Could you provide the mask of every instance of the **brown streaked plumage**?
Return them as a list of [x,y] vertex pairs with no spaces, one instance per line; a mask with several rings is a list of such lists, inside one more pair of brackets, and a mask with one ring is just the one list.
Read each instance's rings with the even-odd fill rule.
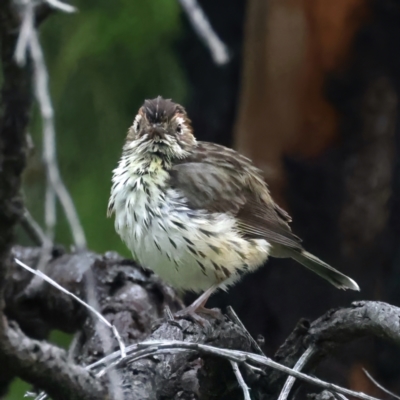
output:
[[300,239],[293,234],[288,224],[290,218],[287,213],[274,203],[261,176],[261,171],[255,168],[248,159],[231,150],[219,145],[211,143],[199,142],[195,150],[186,158],[177,162],[170,170],[170,182],[171,186],[183,192],[187,200],[188,205],[193,209],[205,209],[211,212],[217,212],[228,213],[235,216],[237,220],[237,226],[243,236],[250,238],[262,238],[274,243],[285,245],[297,249],[301,249]]
[[168,282],[179,289],[205,292],[187,311],[194,313],[203,307],[209,295],[218,287],[225,288],[239,279],[243,272],[253,271],[265,262],[269,255],[276,257],[291,257],[339,288],[360,290],[355,282],[330,266],[304,250],[300,239],[292,233],[289,224],[291,220],[288,214],[273,202],[261,173],[250,160],[233,150],[213,143],[197,142],[193,135],[190,122],[183,107],[168,100],[158,98],[144,102],[129,131],[120,162],[114,172],[108,214],[116,213],[115,228],[141,264],[152,269]]

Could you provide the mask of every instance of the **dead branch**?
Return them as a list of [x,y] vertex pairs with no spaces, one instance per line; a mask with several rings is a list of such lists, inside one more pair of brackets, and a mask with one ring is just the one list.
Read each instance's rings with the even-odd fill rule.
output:
[[383,392],[387,394],[396,399],[400,400],[400,396],[394,393],[387,389],[373,378],[371,374],[365,369],[363,367],[363,372],[372,383]]
[[[253,351],[251,345],[242,329],[228,321],[210,321],[213,327],[207,335],[201,327],[187,320],[174,321],[163,321],[164,310],[167,305],[173,312],[178,310],[182,304],[171,289],[165,285],[155,276],[128,260],[123,259],[113,253],[101,256],[88,252],[81,252],[76,254],[63,254],[56,257],[45,267],[45,273],[68,290],[84,299],[87,297],[85,281],[89,270],[95,279],[94,285],[99,301],[99,310],[122,334],[124,342],[128,345],[149,338],[154,340],[167,339],[211,344],[215,346]],[[120,369],[124,399],[155,398],[162,396],[169,398],[190,398],[199,391],[205,395],[210,392],[215,393],[218,399],[227,386],[232,399],[239,398],[242,394],[229,363],[210,357],[201,357],[191,352],[182,352],[178,354],[155,355],[125,366]],[[10,293],[10,300],[19,298],[18,304],[14,304],[14,318],[20,323],[44,321],[44,329],[58,328],[71,332],[81,329],[81,338],[76,345],[74,361],[81,365],[88,365],[102,358],[106,355],[97,333],[96,323],[87,314],[86,309],[69,296],[44,282],[36,286],[35,290],[25,293],[21,281],[27,277],[18,275],[18,266],[14,264],[12,277],[17,281],[10,286],[20,289],[22,293]],[[33,263],[40,255],[40,249],[27,249],[16,247],[13,254],[27,263],[27,258]],[[113,350],[118,350],[118,342],[114,339],[112,345]]]
[[[298,360],[295,365],[293,369],[297,371],[301,371],[307,363],[309,359],[313,354],[315,350],[315,349],[314,345],[309,346],[306,350]],[[293,386],[295,382],[295,377],[293,376],[289,376],[286,381],[279,396],[278,400],[285,400],[288,398],[290,391]]]
[[66,362],[67,356],[66,352],[48,343],[31,339],[26,336],[16,327],[7,327],[0,337],[1,347],[1,353],[0,358],[2,365],[6,365],[9,373],[13,373],[26,381],[45,389],[50,396],[55,399],[74,399],[89,400],[95,398],[104,398],[105,392],[102,382],[94,377],[82,367],[72,364]]
[[[6,284],[10,266],[9,252],[14,240],[14,228],[23,215],[24,210],[20,194],[21,174],[25,165],[26,141],[26,132],[32,100],[31,85],[31,68],[29,64],[23,68],[18,67],[13,58],[19,26],[19,20],[11,1],[2,1],[0,7],[0,29],[2,73],[4,77],[0,103],[0,260],[0,359],[1,391],[4,392],[8,384],[14,376],[18,376],[33,384],[38,383],[50,393],[64,399],[73,398],[90,399],[92,394],[101,395],[103,391],[101,385],[80,367],[66,364],[64,352],[46,343],[38,342],[27,337],[18,329],[10,326],[3,314],[4,306],[4,295],[6,291]],[[62,394],[57,394],[61,386],[63,389]]]
[[[307,372],[312,370],[325,358],[341,345],[366,336],[376,336],[393,342],[400,346],[400,308],[382,302],[368,301],[353,302],[351,307],[331,310],[310,324],[310,323],[302,319],[276,354],[276,360],[289,366],[293,366],[310,345],[315,344],[315,350],[303,370]],[[286,378],[284,375],[274,371],[267,377],[268,385],[274,391],[281,388]]]
[[[45,208],[46,232],[50,241],[53,242],[56,222],[56,198],[57,196],[64,211],[69,224],[74,242],[77,248],[81,249],[86,247],[86,240],[85,235],[72,199],[62,179],[58,166],[56,152],[56,138],[54,118],[54,112],[49,91],[49,77],[34,21],[35,17],[36,4],[31,0],[19,4],[19,11],[22,21],[20,32],[15,51],[15,59],[19,66],[24,66],[28,55],[30,56],[32,61],[34,74],[34,83],[35,95],[38,102],[43,122],[43,158],[46,168],[47,182]],[[73,12],[75,8],[59,1],[47,0],[45,4],[49,4],[50,6],[66,12]]]
[[225,65],[229,60],[229,55],[227,47],[218,36],[212,27],[206,15],[196,0],[179,0],[182,7],[191,23],[194,30],[209,50],[213,61],[218,65]]
[[[173,340],[174,341],[162,340],[150,340],[127,347],[127,358],[121,358],[119,351],[111,355],[106,357],[93,365],[89,366],[90,368],[97,367],[107,360],[117,358],[116,362],[110,364],[113,368],[127,363],[131,363],[141,359],[166,353],[170,354],[187,350],[224,359],[231,363],[238,364],[252,368],[257,366],[264,367],[268,367],[280,371],[309,383],[328,389],[335,393],[348,395],[363,400],[379,400],[376,398],[360,392],[356,392],[305,374],[300,372],[295,368],[290,368],[276,362],[267,357],[239,350],[234,350],[196,343]],[[239,385],[243,388],[244,380],[242,376],[238,379]],[[103,371],[107,371],[107,366],[97,376],[103,376]]]
[[[187,320],[172,321],[163,319],[163,310],[167,305],[174,311],[180,308],[180,304],[173,292],[153,275],[128,260],[124,260],[113,253],[101,256],[88,252],[74,254],[57,255],[46,267],[46,274],[70,291],[84,299],[86,295],[85,277],[89,269],[95,278],[94,287],[99,297],[99,311],[121,332],[128,349],[136,348],[135,352],[121,361],[118,354],[107,356],[98,337],[95,324],[85,310],[70,297],[44,282],[28,294],[19,294],[19,313],[15,314],[18,321],[21,314],[25,320],[30,320],[29,313],[33,313],[37,320],[45,321],[51,328],[66,329],[70,332],[81,330],[80,338],[75,344],[75,355],[72,360],[81,365],[95,364],[89,368],[97,371],[105,366],[118,366],[121,376],[124,399],[142,398],[146,395],[152,398],[191,398],[195,395],[208,399],[243,399],[243,386],[239,386],[229,363],[221,357],[240,364],[244,367],[241,371],[243,379],[250,388],[253,397],[263,399],[277,398],[286,378],[287,369],[283,374],[269,369],[274,363],[265,361],[265,356],[259,355],[247,332],[238,325],[226,320],[210,320],[212,329],[207,332],[197,325]],[[279,351],[276,358],[282,364],[291,367],[300,357],[302,349],[313,344],[314,350],[305,367],[306,372],[313,368],[336,347],[365,335],[376,335],[399,340],[396,326],[388,327],[379,322],[395,320],[400,316],[400,309],[377,302],[356,303],[350,308],[331,311],[311,324],[300,323],[292,335]],[[13,253],[22,259],[34,261],[33,250],[16,247]],[[167,347],[160,345],[155,349],[136,344],[144,340],[148,343],[166,343]],[[336,391],[337,387],[331,384],[324,384],[331,391]],[[118,353],[118,341],[114,339],[112,346]],[[308,381],[317,383],[317,379],[305,377]],[[18,278],[14,271],[19,267],[14,266],[12,276]],[[304,379],[304,374],[296,373],[297,377]],[[247,368],[245,363],[250,364],[257,368]],[[40,249],[36,249],[36,257],[40,256]],[[104,372],[97,376],[103,378]],[[342,389],[342,393],[351,393]]]
[[[7,328],[3,315],[4,302],[3,298],[9,263],[9,251],[14,241],[14,227],[20,219],[23,213],[22,200],[20,194],[21,173],[25,165],[25,157],[26,145],[25,132],[28,124],[31,101],[31,77],[29,65],[22,69],[18,68],[13,60],[13,55],[17,38],[16,34],[18,25],[18,20],[13,12],[10,0],[1,2],[0,7],[0,25],[1,57],[3,81],[0,103],[0,229],[0,332],[2,336],[7,334]],[[8,370],[1,374],[0,385],[0,392],[4,392],[13,375]],[[0,347],[0,353],[7,344],[1,340]]]
[[31,74],[29,65],[24,68],[20,68],[15,64],[13,57],[17,36],[19,22],[12,9],[11,0],[1,2],[0,9],[0,29],[2,70],[4,81],[1,94],[0,107],[0,204],[0,296],[3,291],[7,269],[6,265],[8,261],[9,251],[14,240],[14,227],[23,214],[22,200],[20,194],[21,174],[25,165],[26,139],[25,135],[32,101],[31,90]]
[[47,239],[45,234],[38,223],[34,219],[30,213],[28,209],[25,208],[24,214],[22,216],[21,221],[21,225],[25,231],[31,239],[35,245],[39,246],[43,246]]

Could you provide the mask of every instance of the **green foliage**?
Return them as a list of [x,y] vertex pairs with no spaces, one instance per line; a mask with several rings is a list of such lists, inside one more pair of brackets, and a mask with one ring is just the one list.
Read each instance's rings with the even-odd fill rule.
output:
[[[49,68],[51,89],[56,118],[58,160],[63,178],[74,199],[86,233],[89,247],[96,251],[116,250],[128,255],[124,246],[114,232],[113,221],[106,219],[106,210],[110,186],[111,172],[118,160],[126,132],[143,100],[160,95],[184,102],[186,90],[185,77],[172,47],[180,32],[180,9],[177,1],[126,0],[112,1],[81,1],[77,5],[79,12],[71,15],[59,14],[51,16],[41,29],[41,39]],[[36,149],[25,177],[25,190],[26,200],[35,217],[42,221],[44,194],[43,188],[44,174],[40,161],[41,128],[37,114],[31,131]],[[57,229],[57,242],[69,245],[71,241],[68,227],[59,209],[59,221]]]
[[17,379],[11,384],[10,388],[9,393],[5,399],[6,400],[19,400],[24,399],[24,396],[26,392],[32,390],[32,387],[27,383],[19,379]]

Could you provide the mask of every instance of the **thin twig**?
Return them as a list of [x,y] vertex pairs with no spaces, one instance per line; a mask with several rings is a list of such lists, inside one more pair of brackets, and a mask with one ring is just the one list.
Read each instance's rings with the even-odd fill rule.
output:
[[[44,272],[45,267],[51,259],[52,254],[53,244],[49,238],[44,232],[38,223],[34,219],[27,208],[25,208],[24,213],[20,221],[21,225],[27,233],[36,244],[41,247],[38,261],[36,265],[35,264],[35,269]],[[37,276],[34,276],[25,289],[27,293],[32,290],[40,284],[42,279]]]
[[45,218],[46,234],[50,242],[53,243],[55,234],[55,228],[57,220],[56,196],[56,193],[52,184],[47,170],[46,180],[45,203],[45,210],[44,214]]
[[256,367],[247,363],[245,363],[246,367],[250,368],[250,369],[259,373],[260,374],[265,375],[265,371],[262,369],[258,367]]
[[37,246],[43,246],[47,239],[46,236],[40,226],[34,219],[28,210],[29,209],[25,209],[20,222],[22,226],[26,232],[32,240]]
[[[180,341],[149,341],[131,345],[126,348],[127,357],[116,363],[116,367],[121,363],[129,362],[130,359],[135,357],[137,352],[147,349],[148,352],[154,354],[156,349],[161,350],[164,352],[169,349],[173,351],[180,349],[195,350],[195,351],[219,357],[239,363],[247,363],[249,366],[253,364],[270,367],[314,385],[322,387],[328,390],[365,400],[378,400],[376,398],[360,392],[353,391],[294,370],[276,362],[265,356],[260,355],[237,350],[233,350],[220,348],[203,344]],[[121,356],[119,351],[105,357],[88,366],[87,369],[91,370],[107,364],[116,360]],[[141,352],[142,356],[145,357],[145,352]]]
[[362,369],[364,373],[367,377],[374,385],[387,394],[388,394],[393,397],[400,400],[400,396],[394,393],[387,389],[375,380],[371,375],[366,369],[362,368]]
[[[110,387],[108,392],[113,393],[113,399],[118,400],[122,400],[124,396],[121,387],[122,382],[119,375],[115,368],[109,368],[107,372]],[[95,290],[95,282],[92,270],[90,269],[86,274],[86,295],[87,301],[90,306],[95,309],[100,309],[98,301]],[[101,324],[99,320],[94,321],[96,331],[98,335],[102,345],[103,350],[105,354],[109,354],[113,351],[112,346],[113,342],[112,337],[110,333],[107,329],[104,329],[104,325]],[[124,353],[122,353],[122,357],[126,357],[125,347],[123,347]],[[123,345],[123,342],[118,334],[120,340]],[[114,328],[116,330],[115,325]]]
[[40,271],[37,271],[28,266],[17,258],[14,258],[15,262],[19,265],[33,274],[41,278],[64,293],[73,298],[90,311],[97,316],[99,320],[100,320],[111,329],[119,345],[120,351],[122,358],[126,356],[126,351],[125,346],[118,331],[114,325],[112,324],[102,315],[95,309],[75,295],[60,285],[52,279]]
[[342,394],[338,393],[333,393],[334,397],[339,400],[348,400],[348,398]]
[[251,400],[250,393],[249,389],[241,373],[237,362],[231,361],[230,361],[233,371],[240,386],[243,392],[244,398],[244,400]]
[[[69,224],[75,245],[78,249],[82,249],[86,247],[86,238],[72,199],[63,182],[59,170],[56,155],[56,139],[54,123],[54,113],[49,93],[48,74],[43,54],[34,24],[34,4],[32,0],[28,0],[21,5],[23,12],[23,20],[19,37],[15,53],[15,59],[19,65],[24,65],[26,60],[26,55],[29,50],[34,66],[34,79],[35,93],[39,106],[43,122],[43,157],[46,168],[47,178],[47,185],[45,207],[45,218],[48,237],[52,240],[54,235],[54,229],[56,221],[56,213],[55,198],[58,197],[65,213]],[[72,11],[71,7],[57,0],[46,0],[48,4],[54,7],[68,12]]]
[[67,360],[70,364],[74,362],[77,355],[78,350],[79,350],[82,339],[83,334],[82,330],[80,330],[74,335],[70,344],[68,348],[68,356]]
[[200,38],[210,51],[213,61],[218,65],[225,65],[229,60],[229,53],[227,47],[218,36],[213,29],[204,12],[196,0],[178,0],[186,13],[195,31]]
[[58,0],[45,0],[47,4],[56,9],[67,13],[72,13],[77,11],[77,9],[75,7],[68,4],[66,4]]
[[30,1],[25,4],[24,13],[19,35],[14,55],[15,60],[19,66],[24,66],[26,63],[26,57],[30,39],[31,33],[34,29],[34,4]]
[[[87,274],[86,291],[87,293],[88,303],[83,301],[72,293],[71,293],[51,279],[40,270],[33,270],[23,263],[16,259],[14,260],[24,268],[35,274],[35,278],[42,278],[58,289],[69,295],[90,310],[99,320],[94,321],[95,329],[98,334],[102,344],[105,354],[109,354],[112,348],[112,342],[111,337],[108,332],[103,329],[103,325],[99,323],[100,321],[106,324],[112,331],[119,344],[120,350],[123,358],[126,355],[125,346],[119,333],[115,326],[113,325],[100,314],[96,309],[99,308],[96,296],[94,290],[95,284],[94,286],[93,277],[90,270]],[[113,368],[107,368],[106,372],[109,378],[110,388],[109,392],[112,393],[115,400],[123,399],[123,394],[121,388],[121,381],[117,371]],[[35,400],[43,400],[47,398],[47,394],[41,391]]]
[[[307,363],[311,356],[315,353],[316,349],[315,345],[310,345],[298,360],[293,368],[294,371],[301,371]],[[280,394],[278,400],[286,400],[288,397],[291,389],[296,379],[295,377],[291,376],[289,376],[286,381]]]
[[[86,241],[84,232],[82,227],[72,199],[63,182],[59,172],[56,156],[56,150],[54,120],[54,115],[48,89],[48,75],[39,41],[35,30],[33,29],[30,42],[30,49],[35,68],[36,95],[39,103],[43,120],[44,158],[47,169],[48,179],[64,210],[70,226],[75,245],[78,249],[82,249],[86,247]],[[54,207],[52,203],[49,208]]]
[[[54,113],[48,87],[48,74],[39,40],[33,23],[29,23],[34,19],[33,12],[32,0],[27,0],[24,19],[26,29],[21,32],[21,37],[18,55],[21,62],[28,49],[34,64],[35,90],[43,121],[43,157],[46,168],[47,185],[46,186],[45,219],[48,241],[43,246],[37,271],[29,270],[72,297],[86,307],[99,318],[94,324],[98,324],[99,319],[111,329],[119,344],[122,357],[125,353],[125,347],[117,329],[104,318],[96,309],[95,295],[90,284],[86,287],[91,305],[87,304],[52,281],[41,271],[47,260],[51,250],[51,244],[54,239],[54,231],[56,223],[56,197],[58,197],[66,215],[72,234],[76,249],[82,249],[86,247],[86,239],[77,213],[73,201],[62,180],[59,170],[56,155],[56,138],[54,122]],[[111,391],[116,399],[121,398],[120,381],[115,371],[108,371]],[[102,325],[98,325],[96,329],[107,354],[111,350],[112,342],[109,334],[104,330]],[[74,12],[75,8],[56,0],[44,0],[52,7],[67,12]],[[39,397],[46,398],[46,394],[40,394]]]
[[260,355],[265,355],[261,348],[257,342],[251,335],[247,330],[244,325],[239,318],[232,307],[228,305],[227,309],[227,313],[229,318],[237,325],[242,329],[245,335]]
[[[134,357],[128,359],[126,364],[131,364],[141,359],[161,354],[170,354],[176,352],[181,352],[188,351],[190,352],[192,350],[180,349],[175,349],[175,351],[171,351],[171,349],[159,350],[156,348],[151,351],[147,349],[142,350],[136,352]],[[108,365],[96,373],[96,377],[102,377],[108,370],[113,368],[120,367],[125,364],[122,363],[118,360]],[[91,370],[92,364],[86,367],[87,370]]]

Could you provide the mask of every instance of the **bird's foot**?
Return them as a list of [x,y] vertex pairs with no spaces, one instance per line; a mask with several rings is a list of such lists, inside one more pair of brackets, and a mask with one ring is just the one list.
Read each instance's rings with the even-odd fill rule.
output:
[[218,309],[210,309],[206,308],[203,306],[197,308],[196,312],[199,313],[205,314],[211,316],[212,318],[221,320],[224,318],[222,312]]
[[218,285],[215,284],[208,289],[198,298],[190,305],[182,310],[174,314],[174,319],[180,319],[184,318],[189,319],[196,323],[202,327],[207,330],[211,329],[211,325],[209,321],[205,318],[202,317],[198,314],[205,314],[217,319],[222,319],[223,317],[222,313],[218,310],[213,310],[205,308],[204,306],[212,293],[217,289]]
[[212,328],[210,322],[205,318],[198,314],[204,314],[216,319],[223,319],[223,315],[220,310],[216,309],[208,309],[203,306],[193,307],[195,306],[191,305],[174,314],[174,319],[188,319],[196,323],[203,328],[208,329]]

